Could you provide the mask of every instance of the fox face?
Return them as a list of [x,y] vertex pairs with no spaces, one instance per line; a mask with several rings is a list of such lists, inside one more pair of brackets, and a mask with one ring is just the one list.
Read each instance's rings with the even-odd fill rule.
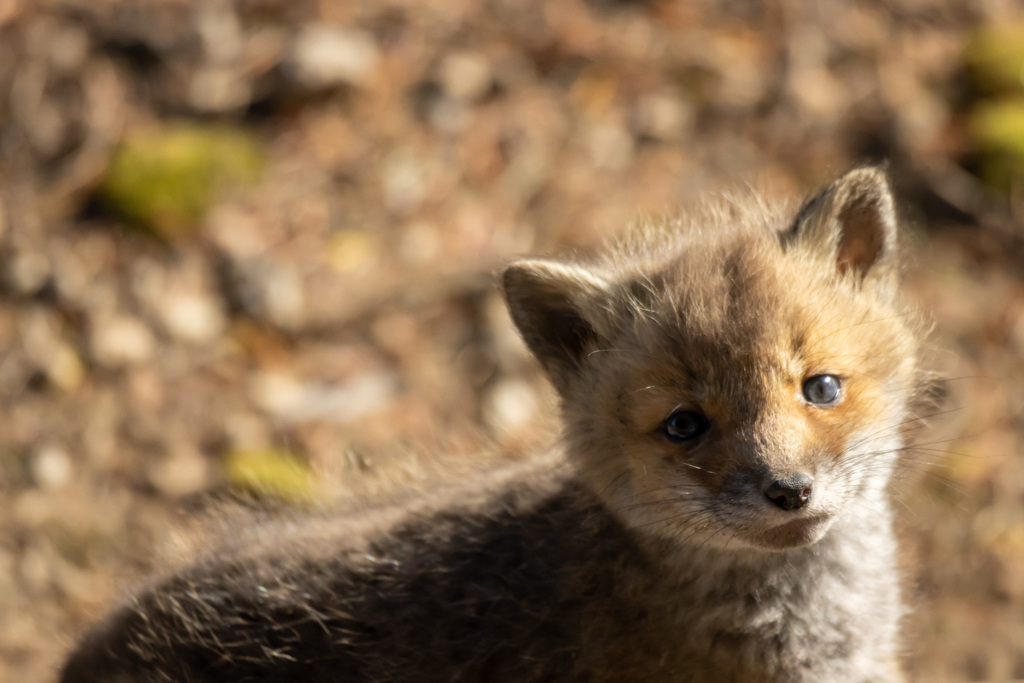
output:
[[670,232],[591,268],[535,259],[512,265],[505,273],[505,287],[514,320],[560,393],[565,418],[567,451],[609,507],[630,526],[662,535],[681,545],[780,550],[817,543],[843,515],[884,494],[901,446],[901,430],[915,386],[918,333],[897,299],[896,219],[884,174],[873,168],[849,173],[805,205],[789,224],[776,214],[716,215],[688,230]]

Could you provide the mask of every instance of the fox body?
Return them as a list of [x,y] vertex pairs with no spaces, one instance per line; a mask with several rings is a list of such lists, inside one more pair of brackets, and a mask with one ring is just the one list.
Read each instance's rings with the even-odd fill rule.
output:
[[899,623],[903,613],[888,489],[922,385],[920,325],[900,300],[896,218],[887,181],[877,168],[850,171],[792,215],[758,204],[716,210],[685,224],[665,224],[614,250],[602,261],[586,265],[534,258],[513,263],[502,276],[512,318],[559,393],[564,424],[563,449],[356,515],[267,523],[241,534],[205,559],[159,580],[129,599],[88,635],[64,667],[64,683],[190,681],[899,681]]

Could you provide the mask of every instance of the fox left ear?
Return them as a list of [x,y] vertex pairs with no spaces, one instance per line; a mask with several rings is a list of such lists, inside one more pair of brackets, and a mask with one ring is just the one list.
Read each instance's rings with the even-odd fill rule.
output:
[[877,167],[865,167],[850,171],[803,205],[790,228],[783,236],[784,244],[799,244],[832,261],[839,273],[852,273],[861,281],[871,278],[892,279],[897,271],[897,221],[893,197],[884,171]]
[[504,291],[512,318],[533,354],[540,362],[557,390],[564,396],[585,362],[589,352],[602,345],[611,326],[609,316],[612,284],[598,273],[579,265],[541,259],[526,259],[511,264],[502,275]]

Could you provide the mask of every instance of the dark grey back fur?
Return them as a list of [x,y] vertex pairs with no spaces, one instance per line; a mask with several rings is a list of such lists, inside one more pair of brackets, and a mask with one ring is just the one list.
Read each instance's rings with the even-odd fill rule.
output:
[[257,558],[213,556],[143,592],[109,617],[84,643],[65,670],[64,682],[153,681],[531,681],[598,680],[582,670],[592,663],[580,662],[582,632],[603,630],[610,642],[645,628],[642,604],[622,591],[621,576],[652,574],[628,533],[584,490],[570,483],[536,499],[517,491],[495,501],[491,510],[448,510],[402,522],[383,538],[353,551],[339,538],[331,548],[290,528],[263,527],[261,534],[282,533],[277,551]]

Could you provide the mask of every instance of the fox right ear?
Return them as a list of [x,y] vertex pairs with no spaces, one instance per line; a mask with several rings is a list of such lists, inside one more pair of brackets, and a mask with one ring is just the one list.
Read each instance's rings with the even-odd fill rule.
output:
[[527,259],[512,264],[503,273],[502,280],[505,295],[512,318],[534,356],[538,359],[559,392],[564,394],[571,378],[578,370],[585,358],[585,354],[600,343],[603,326],[597,311],[601,310],[600,302],[605,299],[609,284],[605,279],[578,265],[538,259]]
[[869,278],[886,283],[895,276],[897,263],[897,220],[893,197],[884,171],[877,167],[862,167],[849,172],[803,205],[789,231],[782,236],[787,243],[796,243],[832,261],[838,272],[854,274],[861,282]]

